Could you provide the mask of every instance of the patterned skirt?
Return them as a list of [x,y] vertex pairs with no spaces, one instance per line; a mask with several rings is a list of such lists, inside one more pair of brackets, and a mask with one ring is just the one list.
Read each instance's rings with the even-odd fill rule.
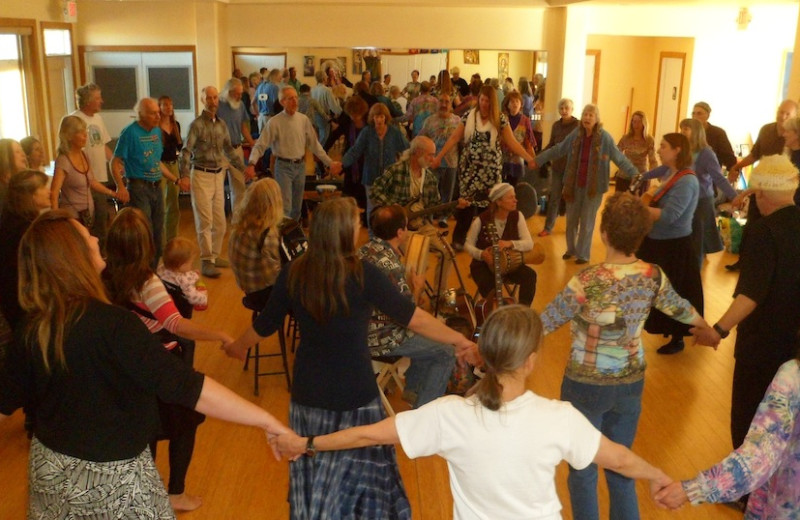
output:
[[[290,487],[289,498],[291,509],[291,518],[295,520],[345,520],[366,519],[403,520],[411,518],[410,507],[397,465],[395,447],[390,445],[338,451],[319,452],[313,457],[304,456],[290,464]],[[335,411],[304,406],[292,402],[290,406],[290,426],[300,435],[320,435],[355,426],[375,423],[385,418],[385,413],[379,398],[360,408],[346,411]]]
[[168,496],[148,448],[133,459],[107,462],[87,461],[58,453],[46,447],[34,437],[31,444],[29,464],[29,508],[27,518],[39,520],[62,519],[100,520],[117,519],[135,520],[143,519],[174,520],[175,516],[169,502]]

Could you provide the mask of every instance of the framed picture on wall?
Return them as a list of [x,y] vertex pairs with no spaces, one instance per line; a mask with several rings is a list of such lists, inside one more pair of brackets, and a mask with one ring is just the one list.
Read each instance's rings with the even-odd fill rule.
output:
[[363,49],[353,49],[352,74],[356,75],[360,75],[363,71]]
[[310,56],[304,56],[303,76],[307,77],[315,75],[314,56],[312,55]]
[[346,57],[339,57],[337,58],[320,58],[319,63],[320,69],[324,71],[329,67],[332,66],[338,70],[341,76],[346,76],[347,73],[346,68]]
[[479,50],[463,50],[464,64],[479,64]]
[[504,81],[508,77],[509,69],[509,53],[498,53],[498,77],[500,81]]

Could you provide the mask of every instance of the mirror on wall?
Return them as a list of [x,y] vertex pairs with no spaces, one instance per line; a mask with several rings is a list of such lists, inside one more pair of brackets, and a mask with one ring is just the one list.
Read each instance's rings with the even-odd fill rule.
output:
[[498,78],[502,80],[509,76],[516,84],[520,77],[532,78],[537,72],[546,76],[547,66],[547,51],[472,49],[356,48],[337,47],[319,48],[308,47],[304,48],[233,48],[233,68],[238,68],[245,74],[258,71],[261,67],[274,68],[295,67],[300,81],[311,85],[315,84],[314,73],[320,68],[324,69],[331,65],[335,66],[343,76],[354,82],[359,80],[363,71],[370,70],[373,79],[382,79],[384,74],[392,74],[392,84],[403,85],[411,80],[411,71],[419,70],[421,81],[436,75],[442,70],[449,70],[457,66],[460,70],[460,76],[468,80],[476,72],[483,78]]

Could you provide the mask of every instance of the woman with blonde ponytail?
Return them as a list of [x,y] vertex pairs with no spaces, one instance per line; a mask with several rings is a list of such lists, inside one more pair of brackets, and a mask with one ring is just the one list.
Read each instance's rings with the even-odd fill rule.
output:
[[469,397],[445,396],[417,409],[401,413],[378,423],[313,437],[300,437],[292,433],[280,435],[276,443],[281,454],[295,459],[318,451],[341,450],[374,445],[399,443],[410,458],[437,454],[447,459],[454,502],[454,518],[519,518],[560,519],[561,508],[554,481],[556,467],[563,459],[584,468],[593,462],[633,478],[650,479],[653,493],[672,482],[667,476],[623,446],[609,441],[568,403],[543,398],[530,391],[526,380],[532,372],[542,338],[543,324],[534,310],[520,305],[510,305],[495,311],[485,323],[479,346],[486,374]]

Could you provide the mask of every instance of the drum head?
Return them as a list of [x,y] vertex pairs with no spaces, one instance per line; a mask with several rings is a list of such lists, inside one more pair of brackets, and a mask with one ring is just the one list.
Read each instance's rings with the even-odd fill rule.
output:
[[537,196],[536,191],[533,186],[525,182],[519,182],[515,188],[516,196],[518,203],[518,210],[523,214],[526,219],[531,218],[537,212]]

